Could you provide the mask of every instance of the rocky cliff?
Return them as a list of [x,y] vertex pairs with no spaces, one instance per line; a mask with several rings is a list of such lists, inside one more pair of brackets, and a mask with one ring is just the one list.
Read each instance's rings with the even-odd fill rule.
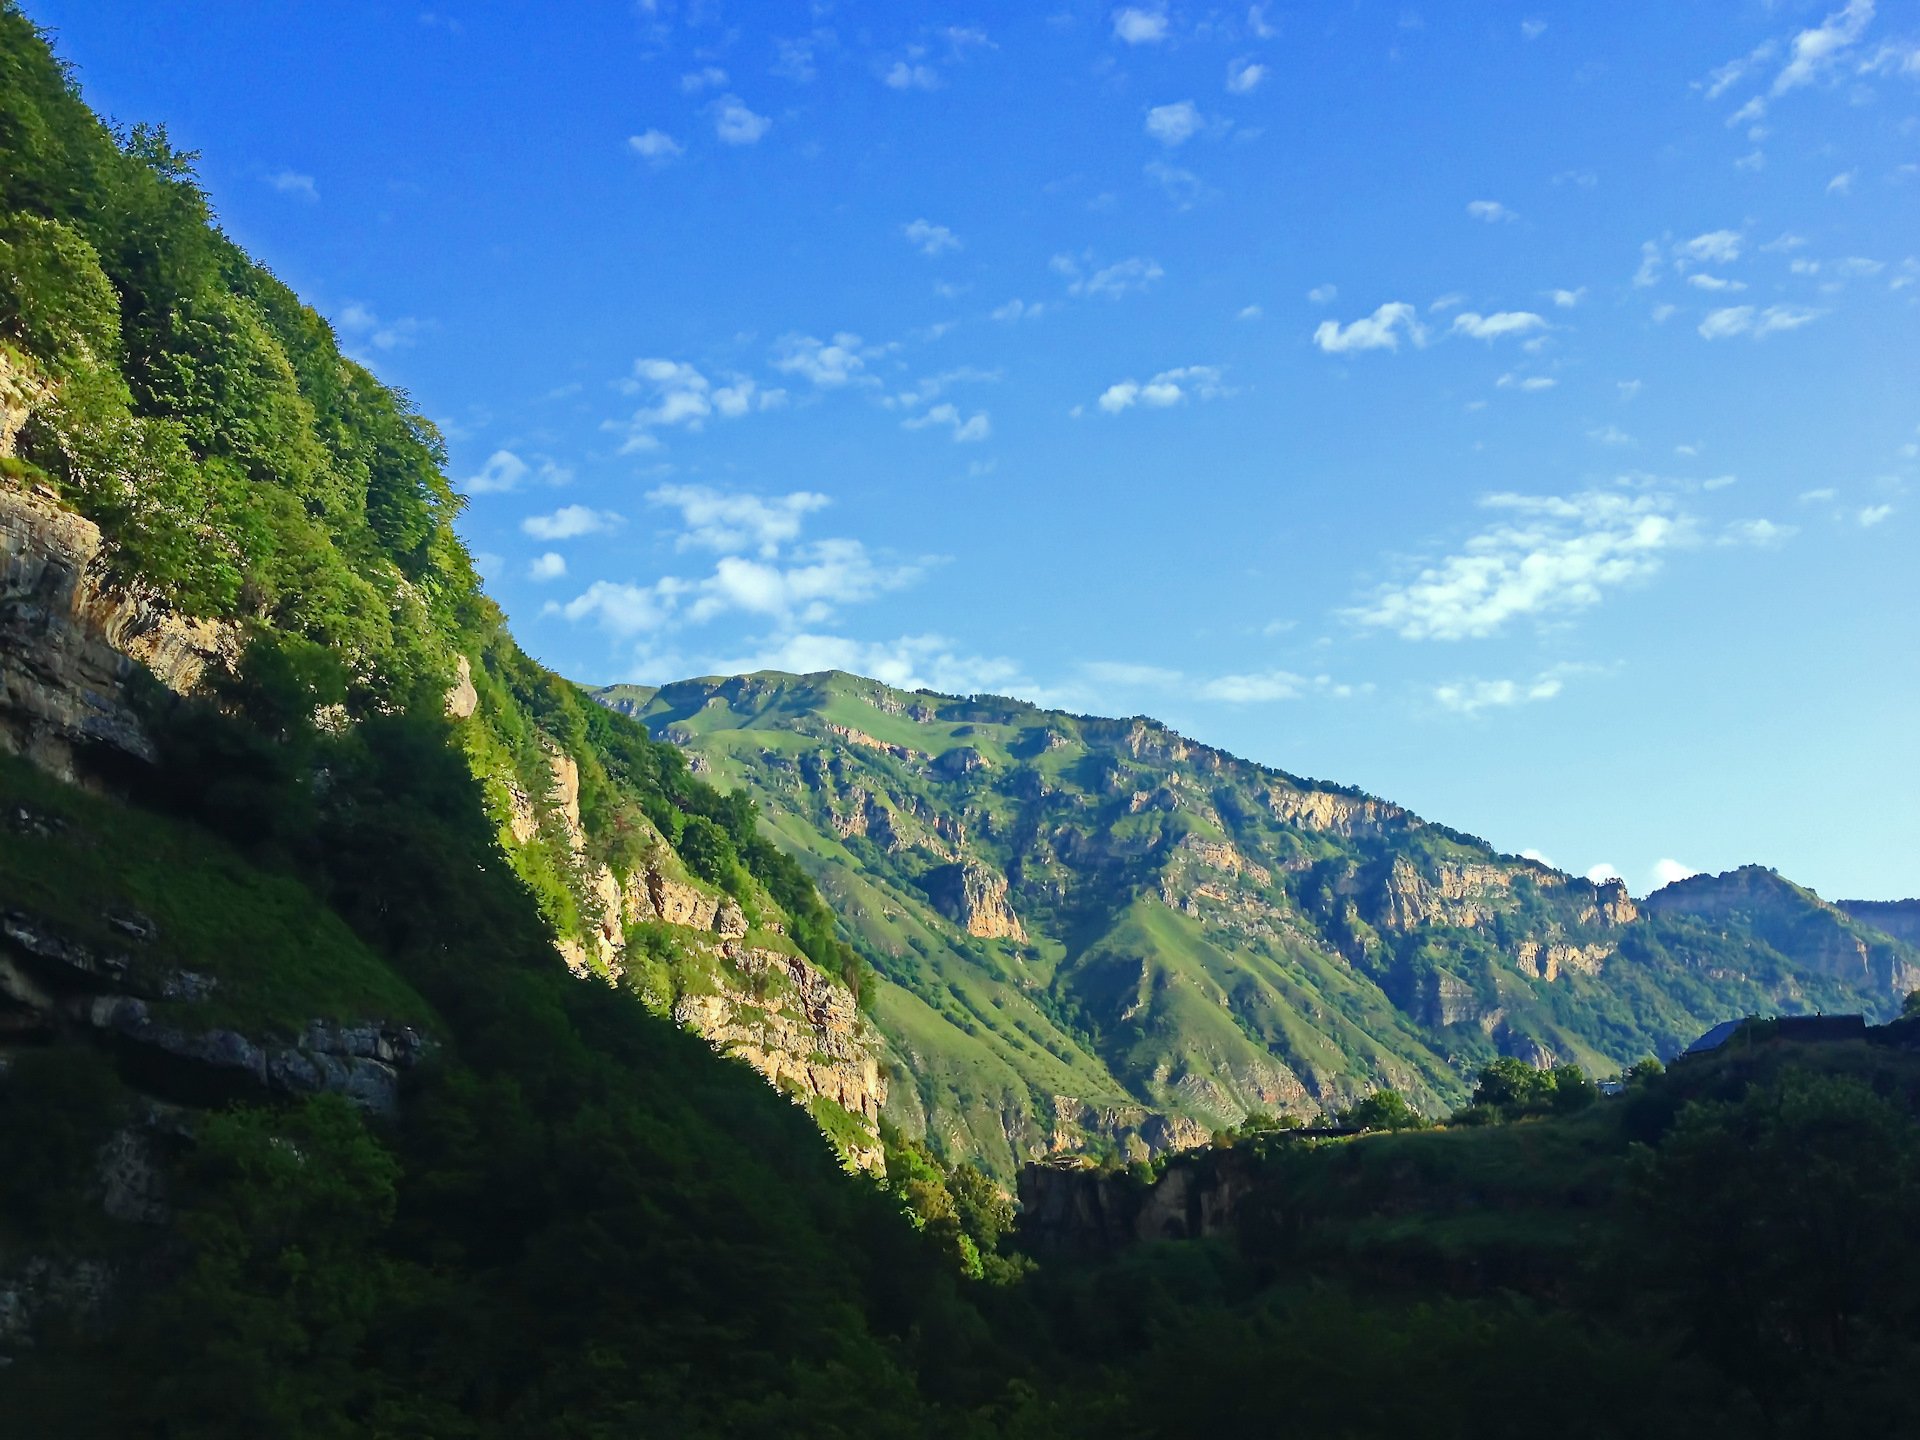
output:
[[60,506],[50,493],[36,494],[0,480],[0,746],[70,780],[76,776],[75,752],[99,745],[149,760],[152,746],[128,698],[135,673],[145,673],[175,693],[191,693],[209,665],[231,661],[238,653],[237,631],[230,625],[179,616],[150,597],[106,581],[101,532],[96,525]]

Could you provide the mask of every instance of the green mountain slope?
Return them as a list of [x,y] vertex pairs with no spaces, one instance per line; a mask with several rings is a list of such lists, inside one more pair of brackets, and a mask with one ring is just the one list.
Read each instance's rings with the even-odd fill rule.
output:
[[1000,1170],[1052,1147],[1116,1141],[1135,1150],[1185,1142],[1256,1110],[1309,1114],[1390,1085],[1432,1110],[1460,1102],[1470,1072],[1499,1053],[1611,1072],[1649,1053],[1671,1054],[1719,1018],[1748,1011],[1859,1010],[1883,1018],[1920,978],[1920,952],[1885,935],[1850,949],[1867,928],[1784,881],[1758,907],[1709,906],[1704,881],[1669,888],[1642,911],[1618,883],[1599,885],[1508,855],[1363,793],[1266,769],[1182,737],[1153,721],[1074,716],[1004,699],[903,692],[856,676],[763,674],[598,691],[602,703],[642,719],[717,784],[748,786],[772,834],[827,894],[854,944],[882,977],[875,1016],[910,1087],[896,1084],[888,1108],[900,1121]]

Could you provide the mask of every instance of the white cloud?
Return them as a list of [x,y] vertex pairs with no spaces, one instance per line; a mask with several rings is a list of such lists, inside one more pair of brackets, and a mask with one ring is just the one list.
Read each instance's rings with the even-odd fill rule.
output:
[[713,110],[716,134],[721,141],[731,145],[750,145],[759,141],[772,126],[771,118],[754,113],[739,97],[730,94],[721,97],[714,103]]
[[1875,13],[1875,0],[1849,0],[1844,8],[1827,16],[1820,25],[1800,32],[1791,43],[1789,60],[1773,81],[1771,92],[1775,97],[1822,78],[1844,52],[1858,42]]
[[1518,216],[1501,202],[1489,200],[1475,200],[1466,205],[1466,213],[1474,219],[1490,224],[1510,222],[1517,220]]
[[463,481],[461,488],[468,494],[502,493],[514,490],[530,473],[529,466],[517,454],[501,448],[491,454],[479,472]]
[[728,77],[725,71],[713,66],[707,66],[699,70],[683,74],[680,78],[680,87],[683,93],[696,94],[706,89],[718,89],[727,85]]
[[351,302],[341,312],[337,321],[339,329],[348,334],[356,345],[364,344],[381,353],[412,346],[423,326],[422,322],[409,315],[386,321],[361,302]]
[[1864,528],[1869,528],[1880,524],[1893,514],[1895,507],[1890,504],[1879,504],[1860,509],[1856,517],[1859,525]]
[[557,552],[549,551],[536,558],[529,564],[528,573],[530,579],[541,582],[562,578],[567,574],[567,564],[565,558]]
[[550,541],[565,540],[613,530],[623,523],[621,516],[611,511],[596,510],[582,505],[565,506],[550,515],[529,516],[521,522],[521,531],[533,538]]
[[1637,288],[1647,288],[1658,284],[1661,275],[1663,256],[1659,245],[1650,240],[1641,244],[1641,260],[1631,283]]
[[874,559],[859,540],[827,539],[800,546],[782,563],[723,555],[711,576],[692,587],[693,602],[685,608],[688,620],[701,624],[727,612],[745,612],[785,622],[817,623],[830,618],[837,607],[870,599],[913,582],[923,571],[917,564],[887,565]]
[[1633,437],[1613,424],[1609,424],[1603,427],[1597,427],[1587,431],[1588,438],[1598,443],[1615,446],[1630,445],[1634,443]]
[[990,437],[991,431],[989,416],[984,410],[964,419],[956,406],[948,401],[933,406],[923,414],[902,421],[903,428],[914,430],[943,425],[951,429],[951,438],[956,442],[964,443],[982,441]]
[[1887,74],[1920,77],[1920,42],[1886,42],[1881,45],[1874,55],[1861,63],[1858,70],[1863,74]]
[[510,450],[500,449],[491,454],[479,473],[461,482],[461,488],[468,494],[503,493],[517,489],[521,483],[530,479],[549,485],[566,485],[574,479],[573,470],[545,456],[535,456],[531,463]]
[[1313,342],[1326,353],[1339,354],[1383,348],[1397,352],[1403,331],[1416,346],[1425,343],[1426,332],[1419,322],[1415,308],[1406,302],[1390,302],[1379,306],[1371,316],[1356,320],[1343,327],[1333,320],[1322,321],[1313,333]]
[[1744,282],[1718,277],[1705,272],[1695,272],[1687,277],[1688,283],[1694,287],[1712,292],[1738,292],[1747,288]]
[[1177,209],[1184,211],[1192,208],[1204,200],[1211,199],[1218,193],[1212,189],[1192,171],[1155,159],[1143,165],[1143,174],[1156,183]]
[[1691,543],[1694,523],[1662,495],[1595,491],[1564,497],[1497,493],[1483,498],[1482,506],[1511,517],[1469,538],[1459,551],[1423,568],[1409,581],[1383,586],[1370,601],[1347,612],[1349,618],[1364,627],[1388,629],[1410,640],[1479,638],[1495,634],[1517,619],[1576,612],[1598,604],[1609,590],[1646,579],[1659,570],[1664,552]]
[[1168,18],[1163,8],[1123,7],[1112,13],[1112,32],[1115,38],[1131,45],[1158,43],[1168,38],[1169,28]]
[[924,219],[917,219],[903,228],[904,236],[926,256],[936,257],[945,252],[962,248],[962,242],[948,226],[932,224]]
[[1197,692],[1201,698],[1239,704],[1272,702],[1299,698],[1315,686],[1313,680],[1285,670],[1272,670],[1249,674],[1230,674],[1205,681],[1199,685]]
[[1587,294],[1587,288],[1583,286],[1576,289],[1556,289],[1550,292],[1550,297],[1557,308],[1575,308]]
[[1464,312],[1453,318],[1452,331],[1474,338],[1488,341],[1513,335],[1525,334],[1548,327],[1545,318],[1532,312],[1500,312],[1484,316],[1474,312]]
[[1723,229],[1701,234],[1677,245],[1675,251],[1681,258],[1698,262],[1729,264],[1739,259],[1744,239],[1738,232]]
[[649,129],[639,134],[631,136],[627,140],[630,148],[653,164],[660,165],[683,154],[683,147],[669,135],[659,129]]
[[1709,101],[1717,100],[1775,54],[1778,47],[1774,41],[1768,40],[1747,55],[1726,63],[1710,73],[1703,85],[1705,98]]
[[1050,262],[1051,268],[1068,279],[1068,293],[1077,296],[1103,295],[1115,299],[1145,290],[1165,275],[1162,267],[1154,260],[1143,257],[1131,257],[1087,274],[1073,256],[1055,255]]
[[315,202],[319,199],[314,176],[288,170],[281,170],[265,177],[266,183],[278,193],[290,195],[308,202]]
[[1662,858],[1655,863],[1651,871],[1651,888],[1656,889],[1692,877],[1700,872],[1672,858]]
[[1204,129],[1204,119],[1192,101],[1185,101],[1153,107],[1146,113],[1145,128],[1147,133],[1164,145],[1176,147]]
[[773,366],[780,371],[801,376],[820,388],[836,388],[852,383],[870,384],[878,382],[864,373],[866,354],[859,336],[848,332],[838,332],[826,343],[810,335],[789,334],[779,341]]
[[1529,42],[1537,39],[1547,31],[1548,25],[1546,21],[1535,18],[1521,20],[1520,27],[1523,38]]
[[1802,492],[1798,497],[1799,501],[1806,503],[1814,503],[1832,501],[1837,497],[1837,491],[1831,487],[1822,487]]
[[1549,700],[1559,695],[1564,688],[1563,679],[1549,672],[1529,681],[1472,679],[1440,685],[1433,689],[1433,697],[1442,707],[1464,715],[1471,715],[1488,708],[1503,708]]
[[755,551],[763,558],[773,558],[782,546],[797,540],[806,516],[831,504],[827,495],[802,490],[773,498],[738,492],[725,492],[701,485],[668,485],[647,493],[648,502],[678,510],[685,529],[675,542],[678,550],[697,548],[724,553]]
[[1774,305],[1761,309],[1751,306],[1728,307],[1710,312],[1696,329],[1704,339],[1714,340],[1746,335],[1758,339],[1777,332],[1794,330],[1815,320],[1826,312],[1805,307]]
[[1541,376],[1519,376],[1512,373],[1507,373],[1500,376],[1496,382],[1497,388],[1510,388],[1528,392],[1539,392],[1554,388],[1557,384],[1557,380],[1551,377]]
[[593,618],[605,629],[617,635],[628,636],[661,628],[668,622],[671,612],[670,604],[664,601],[657,587],[599,580],[594,582],[582,593],[564,604],[552,604],[547,609],[576,623]]
[[1047,307],[1043,302],[1029,303],[1018,298],[1014,298],[990,312],[990,318],[1002,322],[1012,322],[1024,319],[1037,318],[1046,312]]
[[1180,404],[1189,398],[1211,400],[1231,393],[1222,386],[1220,368],[1211,366],[1189,366],[1161,372],[1143,383],[1129,379],[1109,386],[1098,399],[1099,409],[1110,414],[1118,414],[1136,405],[1152,408],[1165,408]]
[[883,73],[883,81],[890,88],[901,90],[917,89],[927,91],[939,88],[940,82],[938,73],[928,65],[901,60],[896,62]]
[[1262,307],[1257,304],[1251,304],[1241,308],[1236,314],[1236,319],[1242,321],[1250,321],[1262,318],[1263,312]]
[[934,634],[903,636],[890,641],[870,642],[832,634],[800,633],[781,638],[743,656],[717,659],[711,667],[716,673],[750,673],[759,669],[804,674],[836,669],[870,677],[901,689],[929,689],[950,694],[1000,693],[1030,687],[1014,660],[962,653],[949,638]]
[[1327,283],[1315,287],[1308,292],[1306,297],[1311,304],[1322,305],[1330,303],[1337,298],[1338,293],[1337,286]]
[[1557,864],[1549,857],[1537,849],[1529,847],[1523,849],[1518,852],[1521,858],[1533,861],[1552,869],[1558,869]]
[[1619,870],[1610,862],[1602,862],[1589,868],[1585,873],[1585,878],[1596,884],[1624,879]]
[[1825,188],[1827,193],[1844,196],[1850,194],[1858,171],[1847,171],[1834,175]]
[[622,394],[644,396],[646,401],[623,421],[610,423],[606,428],[626,431],[622,454],[654,449],[659,443],[653,431],[678,425],[697,432],[711,415],[734,419],[755,410],[773,408],[785,402],[785,391],[760,391],[751,377],[735,376],[719,387],[691,364],[658,357],[645,357],[635,360],[631,375],[616,383]]
[[1730,522],[1723,530],[1720,543],[1724,545],[1775,548],[1797,533],[1797,527],[1783,525],[1761,518]]
[[1252,93],[1263,83],[1269,73],[1266,66],[1246,58],[1240,58],[1230,62],[1227,69],[1226,88],[1229,93],[1240,95]]

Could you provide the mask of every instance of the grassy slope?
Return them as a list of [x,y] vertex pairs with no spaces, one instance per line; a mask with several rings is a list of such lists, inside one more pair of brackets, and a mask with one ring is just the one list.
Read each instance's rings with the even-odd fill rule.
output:
[[[0,893],[7,907],[48,923],[63,936],[112,955],[133,953],[136,965],[160,972],[183,969],[212,976],[218,984],[206,1001],[173,1007],[181,1023],[236,1026],[254,1033],[294,1036],[306,1020],[391,1020],[436,1028],[429,1005],[299,880],[258,868],[228,844],[188,823],[80,792],[9,756],[0,756],[0,810],[12,817],[25,810],[37,823],[30,836],[9,835],[0,840]],[[132,915],[152,921],[158,933],[147,945],[132,944],[110,919]]]

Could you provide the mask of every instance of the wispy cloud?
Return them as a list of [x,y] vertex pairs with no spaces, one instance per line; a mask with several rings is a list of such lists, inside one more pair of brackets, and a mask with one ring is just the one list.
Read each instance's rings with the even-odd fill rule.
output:
[[1166,40],[1169,35],[1169,20],[1164,7],[1142,7],[1130,6],[1114,10],[1112,17],[1112,32],[1115,38],[1129,45],[1155,44]]
[[1397,351],[1403,334],[1417,346],[1425,343],[1426,331],[1419,321],[1415,306],[1405,302],[1389,302],[1378,307],[1372,315],[1355,320],[1344,326],[1333,320],[1322,321],[1313,332],[1313,341],[1324,353],[1339,354],[1378,349]]
[[948,251],[962,249],[962,241],[948,226],[933,224],[922,218],[917,219],[903,227],[903,233],[908,241],[928,257],[936,257]]
[[1129,379],[1109,386],[1096,401],[1100,410],[1109,414],[1118,414],[1137,405],[1149,408],[1167,408],[1184,403],[1187,399],[1210,400],[1232,393],[1223,386],[1221,369],[1211,366],[1191,366],[1162,371],[1145,383]]
[[1562,672],[1549,671],[1529,680],[1497,679],[1468,679],[1441,684],[1432,689],[1432,698],[1444,709],[1470,716],[1487,709],[1506,708],[1550,700],[1560,695],[1565,687]]
[[1361,627],[1388,630],[1410,640],[1458,640],[1491,636],[1517,620],[1574,613],[1599,603],[1607,592],[1657,573],[1667,552],[1692,542],[1696,524],[1663,495],[1594,491],[1563,497],[1495,493],[1480,504],[1505,518],[1468,539],[1459,551],[1421,568],[1411,579],[1381,587],[1369,601],[1346,612]]
[[1487,224],[1509,223],[1518,220],[1517,214],[1498,201],[1481,199],[1469,202],[1465,208],[1468,216]]
[[868,351],[857,334],[839,331],[827,342],[808,335],[789,334],[778,341],[773,365],[781,372],[800,376],[820,388],[837,388],[851,384],[878,384],[877,380],[865,373]]
[[1454,333],[1482,340],[1490,341],[1511,336],[1528,334],[1548,327],[1545,318],[1533,312],[1501,312],[1485,315],[1469,311],[1455,315],[1451,328]]
[[620,515],[611,511],[599,510],[582,505],[569,505],[550,514],[529,516],[520,523],[522,532],[534,538],[552,542],[608,532],[625,523]]
[[1178,146],[1199,133],[1205,126],[1205,120],[1191,100],[1182,101],[1153,107],[1147,111],[1145,122],[1146,133],[1164,145],[1171,147]]
[[990,420],[987,412],[979,411],[968,417],[963,417],[959,409],[951,402],[943,402],[930,407],[924,414],[901,421],[903,428],[914,430],[943,426],[950,429],[952,440],[959,443],[984,441],[991,436]]
[[769,560],[798,538],[806,517],[830,505],[830,497],[816,492],[798,491],[776,496],[718,490],[704,485],[681,484],[658,487],[647,494],[648,503],[678,511],[683,527],[675,542],[678,550],[703,549],[725,554],[754,553]]
[[1704,339],[1715,340],[1745,335],[1756,340],[1775,333],[1797,329],[1819,318],[1825,311],[1801,306],[1774,305],[1761,308],[1750,306],[1727,307],[1710,312],[1696,329]]
[[684,147],[665,132],[657,129],[650,129],[627,138],[629,148],[653,165],[663,165],[684,153]]
[[1251,94],[1261,86],[1267,77],[1268,69],[1264,64],[1258,63],[1249,58],[1243,57],[1229,62],[1226,78],[1226,88],[1229,93],[1239,95]]
[[[1077,296],[1102,296],[1114,299],[1145,290],[1165,275],[1162,267],[1154,260],[1144,257],[1131,257],[1097,269],[1084,269],[1082,260],[1070,255],[1058,254],[1050,260],[1050,268],[1067,279],[1068,293]],[[1092,260],[1087,256],[1085,264],[1090,265]]]
[[265,176],[265,183],[278,193],[291,196],[310,203],[319,199],[314,176],[285,169]]
[[755,113],[737,96],[730,94],[721,97],[713,104],[712,111],[717,139],[729,145],[742,146],[755,144],[767,134],[773,123],[769,117]]

